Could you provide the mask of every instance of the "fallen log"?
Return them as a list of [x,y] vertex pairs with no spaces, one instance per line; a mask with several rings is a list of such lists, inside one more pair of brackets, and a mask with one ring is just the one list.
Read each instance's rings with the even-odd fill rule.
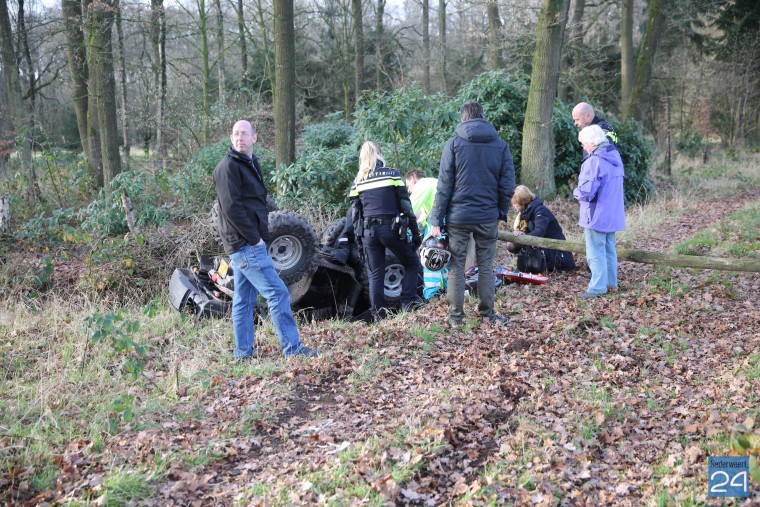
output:
[[[629,249],[617,248],[618,259],[634,262],[684,268],[707,269],[747,272],[760,272],[760,260],[754,259],[733,259],[687,255],[670,254]],[[524,235],[516,235],[501,230],[498,234],[499,240],[526,245],[536,246],[585,254],[585,243],[581,243]]]

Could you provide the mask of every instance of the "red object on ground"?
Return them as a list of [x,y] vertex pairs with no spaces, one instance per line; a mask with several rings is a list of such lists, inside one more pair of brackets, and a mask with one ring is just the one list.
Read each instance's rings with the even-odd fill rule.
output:
[[496,276],[501,277],[507,280],[520,283],[541,285],[546,284],[549,280],[547,276],[540,274],[525,273],[520,271],[505,270],[497,268],[496,272]]

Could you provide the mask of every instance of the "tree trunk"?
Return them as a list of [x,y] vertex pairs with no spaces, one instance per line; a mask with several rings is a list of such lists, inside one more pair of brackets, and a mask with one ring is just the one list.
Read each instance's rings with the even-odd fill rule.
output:
[[583,43],[583,19],[585,7],[585,0],[575,0],[573,10],[572,19],[568,25],[569,34],[567,47],[564,52],[565,57],[563,62],[564,70],[564,83],[559,89],[558,96],[562,102],[567,103],[570,99],[573,91],[577,73],[577,68],[581,60],[581,46]]
[[123,38],[122,24],[121,5],[119,0],[115,0],[115,17],[117,33],[117,45],[119,54],[120,90],[120,95],[121,103],[120,112],[122,131],[122,139],[124,158],[124,165],[128,171],[131,164],[131,149],[129,131],[128,104],[126,69]]
[[[353,36],[354,34],[354,102],[358,101],[362,93],[364,77],[364,46],[363,23],[363,9],[362,0],[352,0],[352,14],[354,29]],[[345,119],[350,120],[350,110],[345,110]]]
[[221,5],[221,0],[215,0],[217,13],[217,50],[218,54],[217,59],[218,97],[218,102],[224,105],[226,101],[225,68],[225,60],[224,55],[225,51],[224,42],[224,22],[223,13]]
[[100,150],[94,151],[90,139],[88,123],[88,88],[87,84],[89,77],[85,42],[82,21],[82,4],[77,0],[62,0],[62,10],[66,40],[68,62],[68,66],[72,81],[72,94],[81,146],[87,161],[88,175],[91,181],[95,183],[98,188],[102,187],[102,170],[99,155]]
[[201,144],[206,145],[210,136],[210,126],[209,124],[211,112],[210,87],[211,72],[209,61],[208,32],[208,15],[205,0],[197,0],[198,17],[198,29],[200,37],[202,93]]
[[248,67],[248,56],[246,40],[246,34],[243,4],[243,0],[237,0],[237,7],[236,11],[239,34],[239,43],[241,55],[241,70],[243,87],[247,89],[250,85],[250,79]]
[[[760,272],[760,260],[754,259],[733,259],[685,255],[670,254],[618,248],[616,250],[619,260],[650,264],[689,268],[749,272]],[[573,242],[526,235],[516,236],[506,231],[499,231],[497,239],[515,243],[567,251],[583,254],[586,253],[585,244]]]
[[276,77],[275,92],[275,144],[276,166],[289,165],[295,161],[295,82],[295,45],[294,22],[294,0],[274,0],[275,73]]
[[97,114],[97,122],[100,139],[104,184],[110,183],[121,171],[121,162],[118,137],[113,60],[112,37],[112,28],[114,21],[114,5],[105,1],[87,3],[88,38],[87,43],[88,63],[91,74],[89,86],[91,95],[95,98],[95,110]]
[[554,103],[557,89],[562,45],[569,6],[569,0],[546,0],[539,16],[536,38],[536,46],[532,62],[532,70],[523,129],[523,144],[521,181],[531,188],[539,195],[546,197],[552,196],[556,190],[554,175],[554,146],[552,120]]
[[447,92],[447,67],[447,60],[446,55],[447,55],[446,32],[446,0],[439,0],[439,24],[438,22],[439,30],[439,69],[441,80],[441,89],[444,94]]
[[430,73],[431,55],[430,45],[429,22],[429,0],[422,0],[422,32],[423,54],[423,68],[422,87],[425,94],[431,94],[431,77]]
[[641,46],[636,64],[633,87],[628,107],[623,113],[623,120],[634,118],[641,121],[648,102],[648,92],[652,71],[665,18],[665,12],[668,7],[668,0],[651,0],[649,7],[649,13],[646,31]]
[[165,141],[165,118],[166,100],[167,80],[165,47],[166,37],[166,29],[165,12],[162,0],[151,0],[151,26],[153,49],[155,61],[154,78],[156,98],[156,137],[155,141],[156,167],[161,168],[165,166],[167,155],[167,145]]
[[621,104],[620,111],[627,111],[629,105],[633,84],[633,72],[634,68],[633,59],[633,24],[634,0],[622,0],[621,31]]
[[31,198],[36,198],[36,184],[32,164],[32,154],[31,131],[33,126],[30,122],[30,116],[24,105],[22,91],[21,82],[14,43],[7,2],[6,0],[0,0],[0,51],[2,51],[2,58],[3,68],[6,78],[11,117],[13,122],[16,137],[21,139],[21,160],[30,182]]
[[498,8],[498,4],[496,0],[489,0],[487,6],[487,12],[489,28],[489,68],[492,70],[498,70],[502,68],[501,53],[501,23]]
[[382,77],[383,71],[383,49],[384,27],[384,11],[386,3],[386,0],[377,0],[376,23],[376,28],[375,55],[376,59],[375,66],[375,87],[377,91],[381,91],[383,81]]

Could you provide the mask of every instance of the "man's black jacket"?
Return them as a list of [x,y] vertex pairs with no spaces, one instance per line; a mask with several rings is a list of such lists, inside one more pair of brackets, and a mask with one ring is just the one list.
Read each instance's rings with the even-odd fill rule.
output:
[[217,226],[226,253],[230,254],[238,250],[246,244],[255,245],[262,239],[268,243],[270,239],[268,225],[268,212],[266,204],[267,192],[257,157],[254,155],[250,158],[230,147],[227,154],[215,168],[213,178],[217,193],[220,211]]

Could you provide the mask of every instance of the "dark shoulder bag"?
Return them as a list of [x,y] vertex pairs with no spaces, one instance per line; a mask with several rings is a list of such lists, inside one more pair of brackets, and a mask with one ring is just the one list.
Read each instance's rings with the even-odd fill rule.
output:
[[538,274],[547,272],[547,264],[543,248],[526,245],[525,244],[517,255],[517,269],[522,272]]

